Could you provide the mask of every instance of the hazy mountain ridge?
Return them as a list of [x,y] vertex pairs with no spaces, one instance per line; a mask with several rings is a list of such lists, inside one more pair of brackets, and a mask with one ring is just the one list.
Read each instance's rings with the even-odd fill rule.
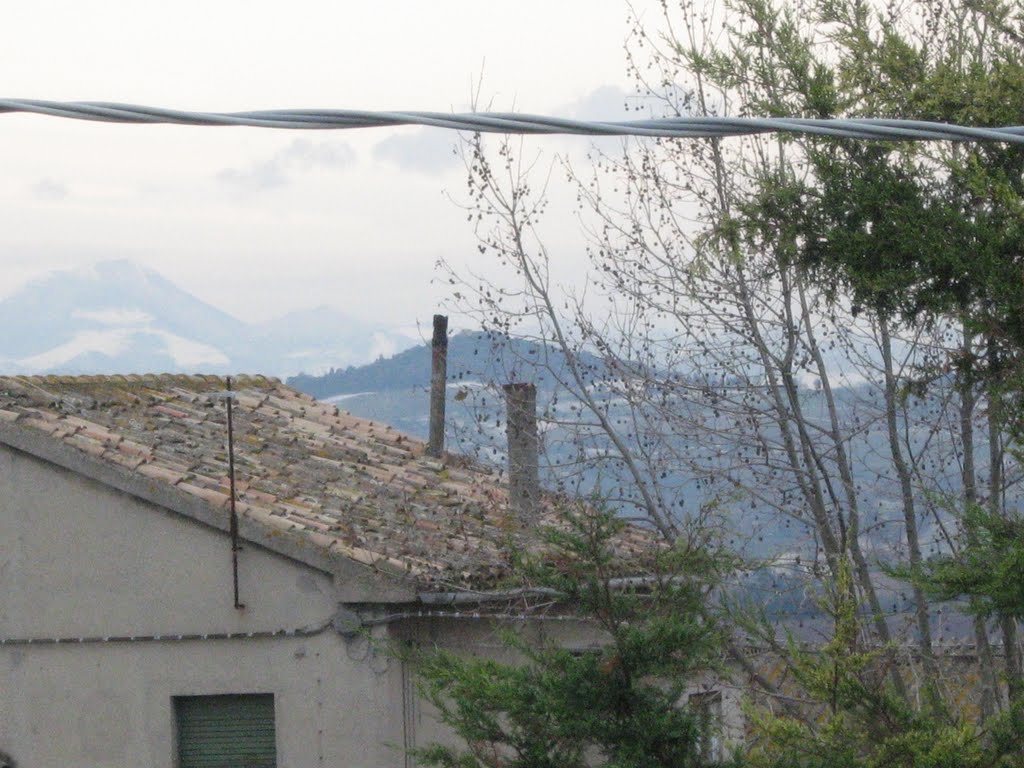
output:
[[[464,331],[449,337],[447,357],[448,381],[452,385],[462,381],[515,381],[524,374],[541,388],[554,384],[553,377],[566,373],[566,361],[561,353],[536,342],[482,331]],[[382,357],[369,364],[332,370],[321,376],[302,374],[288,378],[288,383],[301,391],[321,399],[368,392],[426,391],[430,377],[432,351],[428,342],[386,358]],[[581,355],[580,363],[590,372],[604,369],[600,359],[592,355]],[[536,367],[536,363],[544,359],[545,367]]]
[[71,374],[161,372],[255,372],[282,376],[305,370],[321,370],[339,363],[359,364],[407,347],[416,340],[405,334],[360,323],[329,307],[302,309],[261,324],[246,323],[190,294],[156,272],[128,260],[117,260],[50,274],[30,282],[0,302],[0,322],[5,330],[0,346],[0,365],[5,373],[66,373]]
[[[500,469],[506,464],[505,408],[500,383],[524,379],[538,384],[538,405],[543,449],[553,468],[545,472],[545,485],[584,495],[596,491],[609,492],[623,500],[635,492],[627,473],[608,437],[599,429],[566,426],[581,421],[582,404],[556,384],[550,371],[529,366],[530,361],[543,359],[557,371],[565,362],[552,350],[534,342],[466,331],[449,338],[446,445],[453,452],[473,456]],[[733,430],[711,400],[702,405],[699,399],[681,405],[695,422],[721,426],[723,438],[712,443],[687,433],[666,436],[663,470],[656,480],[661,492],[685,510],[698,510],[708,506],[721,507],[754,558],[805,552],[811,540],[807,525],[787,516],[778,516],[732,485],[743,474],[745,430]],[[296,376],[288,383],[312,395],[338,404],[353,414],[387,424],[422,439],[428,435],[430,346],[424,345],[364,366],[332,371],[322,377]],[[884,396],[867,382],[840,386],[832,391],[839,421],[851,427],[850,451],[853,479],[860,499],[865,548],[873,558],[884,559],[900,542],[889,539],[886,520],[903,515],[899,494],[886,454],[887,432],[877,417]],[[619,396],[622,374],[615,375],[595,356],[587,356],[581,364],[589,391],[611,422],[628,432],[630,404]],[[957,499],[961,490],[954,445],[928,458],[935,476],[930,492]],[[907,405],[914,424],[907,436],[918,446],[937,444],[926,428],[932,402]],[[799,389],[802,406],[809,421],[823,424],[830,417],[820,390],[812,387]],[[921,541],[930,554],[939,538],[930,518],[921,521]],[[1016,500],[1024,491],[1019,487],[1008,491]],[[703,473],[693,473],[688,467],[704,467]]]

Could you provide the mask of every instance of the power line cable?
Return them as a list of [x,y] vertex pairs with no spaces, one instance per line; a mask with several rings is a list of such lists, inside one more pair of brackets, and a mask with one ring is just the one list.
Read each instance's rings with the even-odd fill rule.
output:
[[69,102],[29,99],[0,99],[0,113],[28,113],[73,119],[132,124],[165,124],[199,126],[241,126],[284,129],[329,130],[415,125],[470,132],[517,134],[558,134],[596,136],[630,136],[672,138],[717,138],[769,133],[784,133],[864,140],[991,142],[1024,144],[1024,126],[985,127],[967,126],[926,121],[871,118],[845,119],[703,117],[679,117],[616,121],[585,121],[538,115],[499,112],[447,113],[424,111],[377,111],[334,109],[293,109],[232,112],[199,112],[118,103],[83,101]]

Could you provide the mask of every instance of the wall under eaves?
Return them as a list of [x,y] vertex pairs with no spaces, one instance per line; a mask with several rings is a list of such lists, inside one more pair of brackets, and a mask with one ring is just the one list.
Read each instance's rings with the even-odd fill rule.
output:
[[[338,608],[338,590],[330,574],[257,546],[245,543],[239,561],[241,611],[234,608],[229,536],[220,531],[14,449],[0,445],[0,749],[21,766],[173,767],[175,763],[174,696],[232,693],[274,693],[278,766],[288,768],[348,764],[391,766],[402,763],[403,679],[401,666],[376,652],[364,637],[344,639],[328,624]],[[244,633],[246,637],[215,639],[225,633]],[[179,635],[208,635],[204,638],[177,639]]]

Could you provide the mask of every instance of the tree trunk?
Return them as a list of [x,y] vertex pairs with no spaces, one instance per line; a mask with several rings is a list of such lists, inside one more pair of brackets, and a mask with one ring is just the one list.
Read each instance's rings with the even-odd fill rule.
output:
[[[878,321],[884,374],[885,412],[890,453],[899,482],[911,570],[916,573],[920,571],[922,561],[911,472],[905,459],[900,441],[897,420],[897,386],[893,361],[891,340],[887,321],[883,318]],[[921,585],[915,581],[912,588],[915,602],[915,616],[918,633],[918,641],[924,669],[923,692],[925,700],[932,711],[937,712],[943,708],[938,688],[939,671],[932,646],[929,607]]]

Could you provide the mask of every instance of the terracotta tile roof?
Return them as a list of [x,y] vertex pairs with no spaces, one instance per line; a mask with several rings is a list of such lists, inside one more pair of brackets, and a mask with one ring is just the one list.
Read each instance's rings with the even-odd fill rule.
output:
[[[233,380],[237,508],[240,516],[264,526],[302,536],[333,554],[412,580],[422,589],[485,588],[497,584],[508,571],[510,545],[524,546],[524,540],[507,508],[507,491],[492,470],[451,454],[441,461],[424,456],[425,444],[382,424],[360,419],[292,389],[271,378],[242,376]],[[161,483],[175,486],[227,515],[229,492],[225,403],[214,394],[225,390],[224,379],[212,376],[136,375],[65,377],[0,377],[0,421],[46,434],[68,446]],[[625,535],[622,546],[640,551],[648,548],[642,531]]]

